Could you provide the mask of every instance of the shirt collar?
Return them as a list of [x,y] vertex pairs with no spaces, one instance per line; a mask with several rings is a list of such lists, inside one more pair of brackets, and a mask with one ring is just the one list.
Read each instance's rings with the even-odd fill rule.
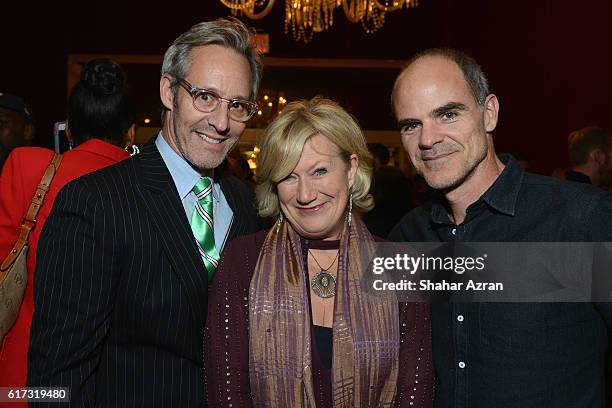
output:
[[[195,170],[180,156],[176,152],[167,142],[160,131],[155,143],[170,173],[179,193],[180,199],[183,200],[192,190],[195,185],[202,176]],[[218,188],[213,188],[213,198],[218,201]],[[210,178],[211,182],[214,181]]]
[[[516,204],[525,173],[516,160],[510,154],[498,154],[499,159],[505,164],[505,168],[492,185],[476,202],[470,205],[470,207],[479,202],[482,201],[495,210],[501,213],[513,216],[515,215]],[[431,212],[431,218],[434,223],[443,224],[453,224],[449,215],[448,204],[441,191],[436,191],[433,200]]]
[[505,166],[503,171],[491,187],[484,194],[481,199],[494,209],[502,213],[513,216],[515,215],[515,209],[525,172],[514,158],[509,154],[499,154],[498,156]]

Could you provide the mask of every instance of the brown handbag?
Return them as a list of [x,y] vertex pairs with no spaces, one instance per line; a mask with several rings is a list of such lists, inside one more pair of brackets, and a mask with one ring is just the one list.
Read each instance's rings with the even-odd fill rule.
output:
[[55,153],[40,182],[32,199],[31,203],[22,223],[19,237],[11,250],[0,266],[0,343],[15,323],[23,298],[27,281],[27,267],[26,262],[27,258],[29,234],[36,225],[36,218],[43,203],[44,198],[56,173],[62,161],[62,154]]

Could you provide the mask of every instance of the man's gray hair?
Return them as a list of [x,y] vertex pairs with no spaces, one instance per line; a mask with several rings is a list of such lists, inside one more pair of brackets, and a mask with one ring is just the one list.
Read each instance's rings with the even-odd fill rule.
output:
[[172,78],[172,85],[174,92],[178,89],[178,79],[184,79],[190,67],[189,55],[193,48],[208,45],[220,45],[231,49],[244,56],[248,61],[251,70],[252,84],[250,97],[253,101],[257,94],[262,75],[262,63],[260,55],[256,49],[253,34],[241,21],[232,17],[198,23],[174,40],[172,44],[165,53],[161,74],[169,74]]

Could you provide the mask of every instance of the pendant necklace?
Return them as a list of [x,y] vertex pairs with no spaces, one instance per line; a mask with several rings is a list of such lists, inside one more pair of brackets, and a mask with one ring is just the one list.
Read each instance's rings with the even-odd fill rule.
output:
[[311,287],[314,293],[318,296],[322,298],[329,298],[335,296],[336,284],[336,276],[330,273],[329,270],[334,264],[338,258],[339,254],[339,249],[334,259],[328,268],[322,268],[321,266],[310,250],[309,249],[309,253],[317,265],[321,269],[313,277],[311,281]]

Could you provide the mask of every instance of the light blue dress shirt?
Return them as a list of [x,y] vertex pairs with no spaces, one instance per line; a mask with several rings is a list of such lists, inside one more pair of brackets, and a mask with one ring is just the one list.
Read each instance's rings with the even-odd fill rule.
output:
[[[163,160],[171,175],[177,189],[189,223],[196,204],[196,196],[192,189],[200,178],[202,176],[195,170],[180,156],[173,150],[165,140],[161,130],[155,142]],[[227,201],[219,184],[213,180],[213,216],[215,245],[220,255],[226,242],[233,220],[233,212]]]

